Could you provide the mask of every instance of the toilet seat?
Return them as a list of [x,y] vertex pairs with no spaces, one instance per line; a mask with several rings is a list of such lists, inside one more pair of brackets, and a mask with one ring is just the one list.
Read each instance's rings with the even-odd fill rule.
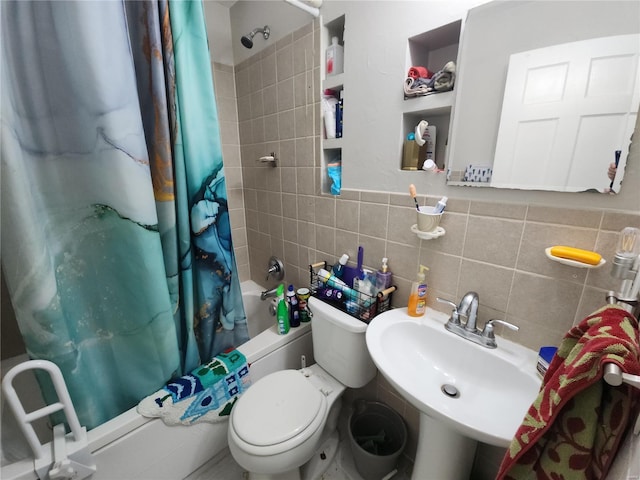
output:
[[231,418],[231,427],[238,438],[253,450],[268,450],[270,455],[292,448],[292,442],[301,443],[313,435],[324,422],[327,405],[325,395],[319,390],[298,370],[283,370],[271,374],[252,385],[243,395],[233,408]]

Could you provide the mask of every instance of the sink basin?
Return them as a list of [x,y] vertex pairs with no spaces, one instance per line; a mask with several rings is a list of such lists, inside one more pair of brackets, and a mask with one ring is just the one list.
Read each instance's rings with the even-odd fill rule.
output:
[[[438,431],[438,437],[442,436],[441,430],[452,431],[450,435],[457,438],[454,442],[467,442],[463,449],[475,448],[475,440],[502,447],[508,446],[529,407],[539,391],[541,381],[536,372],[537,353],[513,342],[497,337],[498,348],[491,349],[475,344],[444,329],[448,316],[429,308],[423,317],[416,318],[408,316],[406,308],[389,310],[374,318],[367,328],[366,343],[373,360],[381,373],[397,390],[401,395],[421,412],[419,451],[424,438],[430,435],[422,430]],[[456,475],[447,471],[448,478],[464,478],[464,474]],[[434,466],[428,465],[427,471],[434,472]],[[471,444],[457,435],[472,440]],[[451,457],[452,452],[450,448],[446,456]],[[414,478],[418,478],[414,466]]]

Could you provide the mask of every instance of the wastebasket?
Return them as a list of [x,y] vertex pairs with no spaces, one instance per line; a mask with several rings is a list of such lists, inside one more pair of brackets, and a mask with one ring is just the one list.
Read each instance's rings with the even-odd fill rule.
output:
[[407,435],[407,429],[401,416],[387,405],[381,402],[358,400],[354,404],[354,408],[349,418],[348,424],[351,447],[356,467],[361,476],[366,480],[380,480],[395,468],[399,457],[406,445]]

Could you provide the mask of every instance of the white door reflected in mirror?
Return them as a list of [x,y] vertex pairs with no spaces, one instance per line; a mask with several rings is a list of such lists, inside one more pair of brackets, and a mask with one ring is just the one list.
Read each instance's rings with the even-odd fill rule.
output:
[[[490,183],[492,187],[578,192],[590,190],[602,192],[619,191],[629,146],[640,102],[640,35],[620,35],[563,44],[514,54],[510,57],[492,175]],[[608,175],[608,166],[616,160],[616,151],[621,151],[617,173],[612,183]]]

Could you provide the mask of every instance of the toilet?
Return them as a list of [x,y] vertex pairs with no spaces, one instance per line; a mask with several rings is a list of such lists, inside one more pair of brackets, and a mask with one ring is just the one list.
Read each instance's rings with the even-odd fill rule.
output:
[[[238,400],[231,411],[228,432],[228,441],[231,454],[239,465],[249,472],[249,478],[253,480],[302,480],[301,469],[328,440],[337,436],[336,429],[341,403],[341,397],[346,388],[360,388],[372,380],[378,372],[368,352],[365,339],[367,324],[311,296],[308,303],[312,312],[312,340],[316,364],[300,370],[281,370],[265,376],[252,385]],[[305,478],[313,470],[307,465]]]

